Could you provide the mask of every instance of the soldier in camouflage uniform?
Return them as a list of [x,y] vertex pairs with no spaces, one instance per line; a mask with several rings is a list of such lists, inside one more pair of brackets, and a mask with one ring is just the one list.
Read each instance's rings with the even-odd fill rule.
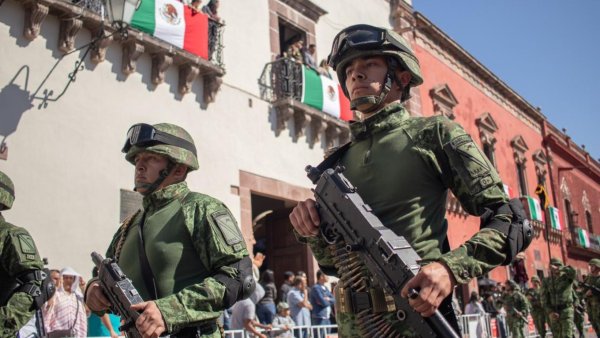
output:
[[596,334],[600,336],[600,291],[594,290],[590,287],[594,287],[598,290],[600,290],[600,259],[596,258],[589,261],[590,273],[586,278],[584,282],[587,286],[584,286],[585,291],[586,307],[588,317]]
[[[123,150],[126,160],[135,165],[135,190],[144,196],[142,209],[125,221],[117,231],[107,251],[106,256],[115,258],[126,275],[130,278],[144,300],[154,300],[135,305],[131,308],[142,313],[136,323],[137,330],[145,337],[155,337],[168,332],[173,337],[221,337],[221,331],[217,326],[217,319],[223,310],[230,307],[238,300],[248,297],[255,285],[251,275],[251,262],[238,225],[228,209],[222,202],[210,196],[190,191],[185,181],[188,173],[199,168],[193,138],[183,128],[170,124],[162,123],[156,125],[138,124],[131,127]],[[90,309],[101,315],[110,305],[96,280],[92,280],[86,290],[86,302]],[[140,248],[140,237],[144,248]],[[150,268],[142,267],[146,262]]]
[[546,314],[541,302],[541,282],[538,276],[532,276],[530,280],[532,287],[526,290],[526,296],[531,306],[531,312],[536,330],[538,334],[542,337],[546,337]]
[[573,289],[576,273],[572,267],[568,266],[564,266],[561,260],[556,258],[551,258],[550,267],[551,272],[549,277],[545,278],[542,284],[542,301],[548,320],[553,337],[562,338],[569,338],[573,337],[574,331],[574,308]]
[[[1,258],[0,267],[0,337],[15,337],[19,329],[25,325],[32,317],[36,309],[35,298],[35,290],[39,291],[42,284],[41,278],[32,279],[27,277],[33,272],[42,269],[43,265],[34,242],[27,230],[6,222],[1,212],[11,208],[15,197],[14,192],[14,185],[8,176],[0,171],[0,254]],[[19,286],[15,283],[17,278],[27,278],[29,282]]]
[[505,297],[504,307],[507,313],[506,318],[508,326],[513,338],[524,338],[525,336],[524,329],[528,321],[527,317],[529,313],[529,303],[527,299],[520,289],[519,285],[514,280],[509,280],[506,284],[506,289],[507,293]]
[[[350,124],[352,141],[337,162],[346,168],[344,173],[383,224],[399,235],[404,236],[422,258],[423,266],[418,275],[406,284],[401,294],[406,297],[409,288],[420,288],[419,296],[409,300],[412,307],[423,316],[430,316],[438,309],[457,331],[458,326],[450,301],[454,285],[466,283],[501,264],[508,264],[507,235],[489,224],[510,226],[513,213],[497,172],[470,137],[461,126],[443,116],[411,117],[401,102],[409,98],[411,88],[423,83],[418,61],[407,42],[396,32],[366,25],[356,25],[342,30],[334,40],[328,63],[336,70],[345,95],[351,100],[351,108],[360,112],[361,120]],[[328,274],[338,274],[343,264],[321,237],[317,236],[320,219],[313,199],[298,203],[290,215],[290,220],[300,240],[308,243],[322,270]],[[474,215],[480,215],[489,210],[488,217],[483,222],[481,230],[465,243],[450,252],[447,240],[447,223],[445,219],[445,205],[449,189],[460,200],[465,210]],[[336,304],[337,323],[341,337],[359,337],[382,336],[381,332],[372,334],[365,323],[359,304]],[[397,320],[392,312],[370,309],[383,315],[384,328],[403,336],[414,336],[414,330]],[[356,298],[346,280],[342,279],[338,285],[336,300]],[[369,291],[370,303],[386,303],[375,292]],[[366,290],[377,290],[379,285],[371,285]]]
[[585,338],[584,325],[585,309],[584,290],[581,284],[576,280],[574,283],[573,291],[574,307],[574,322],[578,332],[580,338]]

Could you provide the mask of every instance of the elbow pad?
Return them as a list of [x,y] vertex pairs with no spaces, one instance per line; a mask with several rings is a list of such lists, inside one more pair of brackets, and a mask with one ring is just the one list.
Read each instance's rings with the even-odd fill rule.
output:
[[[505,250],[506,258],[502,265],[506,265],[510,264],[516,255],[526,249],[530,244],[533,238],[533,230],[524,210],[522,202],[519,199],[515,198],[510,200],[508,204],[504,204],[495,210],[487,209],[485,213],[481,216],[481,223],[480,228],[490,228],[498,230],[507,237]],[[493,217],[497,214],[503,214],[512,215],[510,224]]]
[[249,257],[247,256],[235,263],[229,266],[239,271],[235,279],[223,273],[219,273],[214,276],[216,280],[225,285],[226,289],[223,301],[224,308],[229,308],[238,301],[248,298],[253,292],[255,288],[255,281],[252,275],[252,263]]

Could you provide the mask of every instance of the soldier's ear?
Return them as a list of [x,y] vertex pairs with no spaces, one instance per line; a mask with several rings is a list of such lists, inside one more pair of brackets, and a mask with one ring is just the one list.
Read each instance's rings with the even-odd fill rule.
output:
[[188,167],[187,166],[183,164],[177,163],[174,168],[172,173],[174,178],[178,180],[185,180],[187,175],[188,169]]

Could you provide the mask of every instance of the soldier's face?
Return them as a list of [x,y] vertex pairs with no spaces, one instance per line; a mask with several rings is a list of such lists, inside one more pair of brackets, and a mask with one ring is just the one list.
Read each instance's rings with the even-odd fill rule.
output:
[[600,268],[596,267],[598,266],[592,265],[590,266],[591,270],[591,274],[594,275],[599,275],[600,273]]
[[144,195],[148,193],[147,187],[158,179],[161,171],[167,167],[168,162],[167,158],[151,152],[142,152],[137,154],[134,161],[135,165],[135,183],[136,189],[140,194]]
[[378,95],[381,91],[384,79],[387,72],[387,64],[384,57],[380,56],[372,56],[374,57],[357,58],[351,61],[345,70],[346,78],[346,82],[345,84],[351,100],[361,97],[374,95]]

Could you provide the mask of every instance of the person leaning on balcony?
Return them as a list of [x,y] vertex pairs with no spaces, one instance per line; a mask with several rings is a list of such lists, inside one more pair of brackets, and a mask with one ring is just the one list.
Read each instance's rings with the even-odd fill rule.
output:
[[576,271],[572,267],[564,265],[560,259],[556,258],[551,258],[550,263],[550,276],[543,280],[541,294],[542,304],[545,310],[553,337],[565,338],[568,337],[573,337],[575,324],[574,323],[574,305],[573,288],[576,275]]
[[[143,208],[127,219],[117,231],[106,253],[106,257],[114,258],[145,301],[131,308],[141,313],[135,324],[142,337],[157,337],[167,332],[172,337],[221,337],[221,331],[217,325],[217,320],[223,310],[229,308],[237,301],[248,297],[253,292],[252,264],[242,236],[234,217],[222,202],[210,196],[190,191],[185,181],[189,172],[199,168],[194,142],[189,133],[182,128],[173,124],[163,123],[155,125],[137,124],[129,129],[125,145],[122,150],[126,160],[135,166],[135,190],[143,195]],[[111,305],[103,293],[97,279],[91,279],[86,290],[86,305],[98,315],[102,315]]]
[[284,52],[284,56],[292,59],[298,63],[302,64],[304,61],[302,51],[303,46],[304,42],[301,37],[302,36],[297,36],[293,37],[285,53]]
[[[600,258],[595,258],[589,261],[590,270],[590,274],[586,277],[584,281],[587,286],[583,286],[588,289],[585,294],[586,304],[586,308],[589,318],[589,320],[592,324],[594,330],[598,335],[600,332],[600,290],[600,267]],[[596,290],[592,290],[593,286]]]
[[220,0],[210,0],[207,5],[203,6],[201,11],[205,13],[209,16],[208,17],[215,21],[219,23],[221,23],[221,19],[218,14],[218,9],[220,4]]
[[[423,83],[419,63],[409,44],[398,34],[393,31],[367,25],[355,25],[342,30],[334,40],[328,62],[336,72],[344,93],[351,101],[351,109],[359,111],[362,120],[350,123],[352,141],[332,155],[338,157],[337,163],[345,167],[344,173],[383,224],[399,235],[405,237],[422,258],[423,265],[419,273],[404,285],[401,295],[406,298],[410,287],[420,289],[418,297],[408,300],[414,310],[426,317],[439,310],[458,332],[458,324],[451,305],[451,297],[454,286],[464,284],[501,264],[508,264],[524,247],[508,239],[507,233],[512,231],[527,244],[530,239],[522,224],[524,213],[518,201],[509,201],[497,172],[472,139],[461,126],[443,116],[411,117],[403,104],[410,96],[410,89]],[[333,257],[326,242],[319,235],[319,216],[313,199],[298,203],[290,215],[290,220],[300,240],[309,244],[322,270],[329,275],[338,275],[334,267],[338,257]],[[445,205],[449,189],[456,195],[465,210],[474,215],[483,215],[481,229],[466,242],[451,251],[448,244]],[[358,322],[356,315],[360,310],[370,310],[356,304],[346,307],[346,312],[337,306],[337,321],[342,337],[364,337],[365,326]],[[386,321],[385,328],[393,329],[398,335],[413,336],[415,331],[397,319],[394,312],[380,312]],[[371,303],[383,301],[377,292],[370,292]],[[353,299],[352,295],[336,295],[335,299]],[[354,293],[346,286],[344,293]],[[519,222],[511,222],[518,214]],[[340,285],[349,282],[340,279]],[[374,283],[373,288],[383,289]]]

